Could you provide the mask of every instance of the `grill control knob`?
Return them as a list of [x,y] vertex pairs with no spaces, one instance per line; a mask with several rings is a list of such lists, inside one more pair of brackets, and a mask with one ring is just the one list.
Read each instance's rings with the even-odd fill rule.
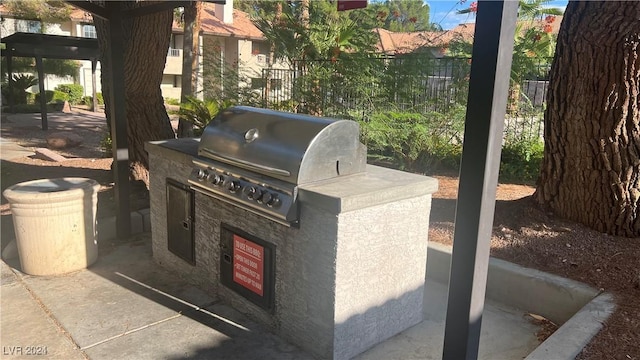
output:
[[258,198],[258,202],[261,203],[267,204],[267,205],[271,202],[273,198],[272,194],[268,192],[264,192],[260,198]]
[[281,204],[281,200],[275,195],[273,195],[270,201],[266,203],[268,207],[278,208]]
[[244,188],[244,192],[248,199],[251,200],[256,200],[260,198],[262,194],[262,191],[258,188],[254,186],[248,186]]
[[198,180],[202,180],[206,179],[209,175],[208,170],[198,169],[196,176]]
[[227,189],[230,191],[228,192],[234,193],[241,188],[240,182],[233,180],[228,182]]
[[215,175],[212,180],[212,184],[217,186],[223,184],[224,180],[224,177],[221,175]]

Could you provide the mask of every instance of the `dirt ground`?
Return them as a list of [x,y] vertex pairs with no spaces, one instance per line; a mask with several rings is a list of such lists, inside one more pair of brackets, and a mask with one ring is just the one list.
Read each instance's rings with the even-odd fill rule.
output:
[[[497,191],[497,200],[491,247],[491,256],[579,281],[615,295],[618,309],[604,325],[603,329],[584,350],[578,359],[640,359],[640,239],[609,236],[589,229],[579,224],[560,219],[538,207],[530,198],[535,189],[531,186],[512,184],[499,184]],[[58,152],[71,160],[57,163],[27,157],[1,162],[2,190],[13,184],[32,179],[69,176],[81,176],[97,180],[103,186],[99,195],[99,217],[113,214],[115,210],[113,198],[113,178],[110,172],[111,159],[105,159],[99,144],[104,135],[105,128],[77,130],[85,141],[80,147]],[[453,237],[453,223],[458,182],[454,176],[434,175],[439,181],[439,191],[434,195],[429,236],[432,241],[451,245]],[[46,147],[45,135],[49,132],[21,127],[11,128],[3,127],[2,136],[28,148]],[[131,208],[138,209],[148,207],[148,193],[143,184],[133,183],[131,193]],[[9,207],[3,197],[1,206],[2,222],[2,246],[12,237],[12,230]],[[542,340],[556,328],[555,324],[542,320],[544,327],[539,336]]]

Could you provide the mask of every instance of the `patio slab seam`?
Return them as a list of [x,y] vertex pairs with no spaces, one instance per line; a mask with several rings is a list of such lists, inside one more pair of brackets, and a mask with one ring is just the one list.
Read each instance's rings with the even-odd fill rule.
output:
[[51,311],[37,295],[28,285],[23,279],[23,274],[17,271],[12,268],[9,269],[14,273],[16,278],[16,282],[25,289],[31,298],[44,313],[47,318],[52,322],[58,332],[60,332],[70,343],[73,346],[74,350],[78,350],[85,359],[89,359],[87,355],[80,347],[75,341],[70,333],[64,327]]

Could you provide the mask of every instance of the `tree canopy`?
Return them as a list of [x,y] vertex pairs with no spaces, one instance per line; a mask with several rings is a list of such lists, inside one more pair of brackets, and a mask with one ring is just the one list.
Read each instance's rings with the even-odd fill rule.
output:
[[375,11],[377,19],[382,20],[382,28],[396,32],[405,32],[420,31],[435,30],[436,26],[430,22],[430,8],[428,4],[420,0],[388,0],[384,1],[374,1],[368,5]]
[[[53,23],[65,21],[68,21],[70,15],[73,8],[63,0],[32,0],[28,1],[20,0],[4,0],[3,4],[12,15],[18,18],[35,20],[39,20],[45,23]],[[45,28],[43,26],[40,31],[44,32]]]
[[266,11],[276,4],[268,1],[264,8],[262,2],[256,4],[252,9],[252,18],[254,23],[271,43],[276,57],[286,59],[292,64],[297,61],[331,60],[335,61],[342,57],[362,53],[372,52],[376,43],[375,34],[371,31],[376,24],[372,22],[365,22],[364,18],[371,14],[371,10],[361,9],[344,12],[338,12],[334,3],[327,0],[309,2],[308,19],[303,21],[303,8],[300,3],[281,3],[282,11],[274,12]]

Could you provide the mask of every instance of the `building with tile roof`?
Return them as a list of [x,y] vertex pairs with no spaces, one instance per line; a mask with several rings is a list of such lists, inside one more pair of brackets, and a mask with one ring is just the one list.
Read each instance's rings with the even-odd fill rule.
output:
[[[388,55],[400,55],[424,51],[430,51],[434,57],[442,57],[451,42],[456,41],[460,41],[472,43],[475,30],[475,23],[462,23],[450,30],[444,31],[395,32],[380,28],[374,29],[380,39],[377,46],[379,52]],[[559,32],[560,25],[562,21],[562,16],[557,16],[555,20],[550,23],[551,29],[551,33],[556,34]],[[522,26],[523,30],[533,26],[542,26],[546,23],[543,21],[525,21]]]
[[[248,14],[233,8],[233,0],[227,0],[225,5],[204,2],[201,14],[201,35],[200,78],[207,66],[201,53],[215,51],[228,65],[236,68],[241,78],[249,79],[247,85],[251,84],[251,79],[262,78],[262,69],[275,65],[284,66],[280,64],[269,64],[270,47],[262,33],[252,22]],[[179,99],[181,90],[183,31],[182,26],[174,21],[161,87],[164,97]],[[84,37],[97,37],[91,14],[79,9],[73,9],[67,22],[56,24],[46,24],[46,34]],[[15,18],[4,5],[0,4],[0,8],[2,37],[18,32],[40,32],[42,27],[41,21]],[[77,81],[83,86],[86,95],[91,94],[91,63],[82,61]],[[60,84],[73,82],[73,78],[59,78],[48,75],[46,80],[46,89],[53,89]],[[97,83],[97,91],[101,92],[101,85]]]

